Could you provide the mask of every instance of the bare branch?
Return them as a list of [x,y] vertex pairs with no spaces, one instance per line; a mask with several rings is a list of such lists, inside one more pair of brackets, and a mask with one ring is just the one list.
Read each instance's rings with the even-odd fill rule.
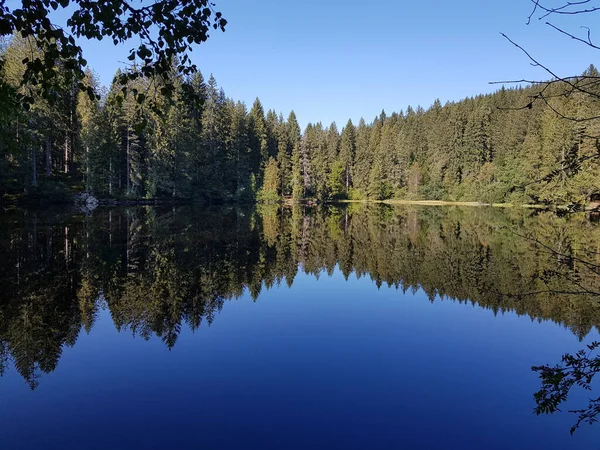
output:
[[531,62],[532,66],[541,68],[549,74],[553,79],[549,81],[541,84],[545,85],[537,95],[533,97],[532,102],[518,109],[522,109],[531,108],[533,103],[537,99],[542,100],[550,109],[561,117],[570,120],[577,122],[583,122],[593,120],[600,119],[600,115],[596,116],[583,118],[571,117],[561,113],[555,109],[544,95],[545,90],[552,84],[562,82],[572,89],[564,94],[569,95],[576,91],[577,91],[589,96],[600,98],[600,95],[583,88],[580,86],[581,80],[585,80],[585,77],[560,77],[546,66],[537,60],[521,46],[508,37],[505,33],[501,33],[502,36],[526,55]]
[[568,2],[559,7],[553,8],[545,6],[539,2],[541,0],[532,0],[534,7],[528,18],[527,24],[529,24],[531,19],[539,9],[543,10],[545,13],[540,16],[537,20],[541,20],[553,14],[562,15],[576,15],[594,12],[600,10],[600,6],[585,8],[579,8],[580,6],[588,4],[592,1],[590,0],[584,0],[572,2]]
[[588,39],[586,40],[573,35],[573,34],[569,33],[549,22],[546,22],[546,24],[554,29],[567,36],[574,40],[581,42],[595,49],[596,49],[600,50],[600,47],[599,47],[595,45],[591,42],[590,30],[586,27],[581,27],[583,28],[587,28],[588,30]]
[[528,16],[526,24],[529,25],[533,16],[534,16],[539,6],[539,0],[532,0],[534,4],[534,6],[532,11]]

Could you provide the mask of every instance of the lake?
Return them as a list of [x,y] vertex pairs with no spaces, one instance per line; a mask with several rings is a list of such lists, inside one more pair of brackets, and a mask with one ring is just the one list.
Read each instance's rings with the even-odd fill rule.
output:
[[524,209],[429,207],[352,204],[347,207],[171,207],[99,208],[89,216],[73,211],[12,210],[0,214],[0,449],[388,449],[411,448],[440,449],[600,449],[600,426],[583,425],[572,437],[568,431],[577,418],[566,410],[584,405],[589,394],[574,392],[563,412],[548,416],[535,416],[533,394],[541,385],[531,366],[558,363],[562,354],[576,351],[599,338],[600,306],[594,297],[572,294],[574,284],[600,290],[600,277],[586,269],[581,260],[600,261],[600,225],[582,214],[564,216]]

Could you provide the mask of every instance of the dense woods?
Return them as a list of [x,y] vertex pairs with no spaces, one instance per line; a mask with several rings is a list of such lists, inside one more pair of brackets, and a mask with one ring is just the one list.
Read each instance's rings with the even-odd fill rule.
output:
[[[342,126],[310,122],[303,132],[293,111],[286,117],[271,110],[266,111],[258,98],[251,107],[228,98],[212,76],[206,80],[200,72],[184,76],[173,69],[169,79],[146,77],[133,66],[129,71],[138,74],[123,87],[119,71],[110,87],[102,88],[92,72],[86,72],[85,84],[101,95],[96,100],[79,89],[67,70],[58,64],[55,71],[61,87],[50,99],[35,86],[21,85],[25,58],[44,55],[31,39],[15,37],[0,44],[0,54],[4,61],[0,77],[0,190],[5,201],[22,197],[69,201],[73,192],[88,191],[100,198],[129,199],[174,198],[210,202],[235,201],[275,201],[284,197],[322,201],[341,199],[415,199],[584,205],[600,193],[600,168],[598,157],[599,120],[574,121],[561,118],[555,111],[567,112],[570,117],[594,117],[600,114],[600,99],[578,92],[561,96],[561,83],[554,83],[546,91],[550,104],[530,101],[539,88],[535,85],[506,89],[442,105],[438,100],[427,109],[409,107],[397,113],[382,113],[371,121],[348,122]],[[30,108],[23,107],[22,96],[34,96],[35,101]],[[597,78],[597,70],[591,65],[583,75]]]
[[581,340],[600,323],[600,306],[595,295],[600,289],[597,271],[600,228],[581,215],[559,216],[525,209],[393,207],[386,205],[353,204],[350,208],[260,205],[257,210],[236,207],[200,208],[102,208],[89,216],[13,210],[0,216],[0,356],[0,374],[12,366],[35,388],[41,374],[53,371],[65,346],[74,346],[80,333],[91,330],[102,313],[117,329],[147,338],[158,335],[169,348],[175,345],[183,326],[193,330],[211,323],[230,300],[246,294],[257,300],[262,290],[290,286],[303,273],[320,278],[339,270],[346,277],[368,277],[378,286],[413,292],[422,289],[432,301],[451,299],[489,309],[498,315],[510,310],[535,320],[551,320],[568,327]]

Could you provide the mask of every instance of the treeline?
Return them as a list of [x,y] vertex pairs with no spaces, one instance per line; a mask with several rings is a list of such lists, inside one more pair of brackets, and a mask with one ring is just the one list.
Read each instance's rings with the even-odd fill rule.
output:
[[[284,197],[322,201],[341,199],[418,199],[583,205],[600,195],[599,120],[567,120],[556,112],[574,119],[600,116],[599,97],[581,91],[567,92],[563,83],[551,84],[544,93],[550,104],[532,101],[540,86],[517,87],[442,105],[438,100],[427,110],[420,107],[377,117],[372,122],[346,123],[340,130],[336,124],[309,123],[303,132],[293,111],[286,118],[272,110],[266,112],[258,98],[250,108],[227,97],[212,75],[207,82],[200,73],[188,78],[172,72],[174,91],[160,79],[148,79],[140,75],[126,86],[121,86],[119,72],[108,89],[101,88],[91,71],[85,83],[101,95],[91,100],[69,77],[66,67],[57,66],[56,75],[63,87],[53,102],[41,97],[34,87],[19,86],[25,58],[44,58],[28,39],[15,37],[0,47],[2,63],[0,78],[0,191],[5,197],[19,195],[56,197],[77,191],[89,191],[102,198],[177,198],[209,201],[240,200],[276,201]],[[22,107],[18,95],[35,97],[33,105],[28,111]],[[598,71],[591,65],[583,75],[597,77]],[[585,90],[600,94],[600,87],[596,83]]]
[[432,301],[452,299],[492,310],[497,315],[509,310],[536,320],[551,320],[570,328],[580,339],[600,324],[599,283],[598,276],[600,228],[580,215],[537,214],[529,210],[408,208],[379,205],[353,204],[350,208],[262,205],[256,210],[235,207],[201,208],[184,207],[166,208],[99,209],[91,216],[46,216],[44,212],[14,211],[0,216],[0,374],[12,365],[35,388],[40,375],[55,370],[64,347],[75,345],[81,331],[91,332],[102,309],[108,310],[116,329],[145,337],[159,336],[169,348],[175,345],[183,328],[195,329],[214,320],[227,301],[246,294],[257,300],[263,290],[279,285],[291,287],[300,272],[321,278],[339,270],[345,276],[367,276],[379,287],[386,285],[402,291],[423,290]]

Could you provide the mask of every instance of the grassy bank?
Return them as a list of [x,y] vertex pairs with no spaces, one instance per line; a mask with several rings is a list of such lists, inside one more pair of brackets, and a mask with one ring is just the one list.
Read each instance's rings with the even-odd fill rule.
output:
[[[568,205],[555,205],[533,204],[494,203],[458,201],[428,200],[413,200],[393,199],[383,200],[363,199],[361,200],[338,200],[333,203],[374,203],[394,205],[411,205],[434,206],[456,206],[477,207],[518,208],[542,209],[553,210],[571,211],[574,209]],[[598,209],[593,203],[578,211],[591,211]]]
[[339,200],[338,203],[375,203],[395,205],[413,205],[436,206],[457,206],[480,207],[484,206],[503,207],[520,207],[531,208],[546,209],[551,207],[550,205],[532,204],[527,204],[517,205],[510,203],[491,203],[460,201],[426,200],[413,200],[393,199],[381,200],[366,199],[362,200]]

